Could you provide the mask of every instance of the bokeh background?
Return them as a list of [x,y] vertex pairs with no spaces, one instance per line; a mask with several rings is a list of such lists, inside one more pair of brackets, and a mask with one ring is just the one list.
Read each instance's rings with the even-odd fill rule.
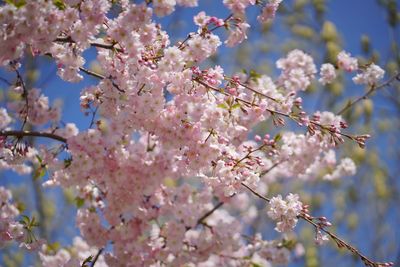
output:
[[[373,259],[395,262],[395,266],[400,266],[400,183],[399,179],[400,163],[399,137],[400,131],[400,81],[376,92],[373,96],[358,103],[343,115],[350,126],[349,131],[356,133],[367,133],[372,136],[364,150],[351,142],[346,142],[338,151],[339,155],[353,158],[359,170],[354,177],[344,177],[338,181],[329,182],[318,179],[309,183],[292,179],[282,180],[270,186],[269,195],[288,192],[298,192],[304,201],[311,204],[313,214],[327,216],[334,225],[333,230]],[[284,0],[274,22],[263,26],[256,21],[260,8],[250,8],[247,15],[251,27],[247,41],[235,48],[221,48],[220,53],[202,65],[221,65],[229,75],[246,70],[277,77],[275,61],[292,49],[299,48],[312,55],[318,65],[324,62],[335,62],[336,54],[343,49],[358,57],[362,63],[375,62],[386,70],[385,81],[400,71],[400,0]],[[0,173],[0,185],[12,188],[15,200],[24,214],[36,216],[41,223],[37,233],[51,241],[54,247],[69,245],[78,232],[74,220],[77,204],[72,191],[57,188],[45,189],[40,186],[48,177],[20,176],[12,172],[4,171]],[[79,104],[80,89],[98,81],[88,76],[78,84],[67,84],[56,76],[57,66],[46,57],[38,58],[25,58],[22,69],[28,86],[41,88],[51,101],[61,101],[63,108],[63,123],[74,121],[81,130],[88,129],[91,118],[81,112]],[[364,266],[361,262],[347,252],[341,251],[331,242],[321,248],[314,245],[314,228],[300,222],[295,239],[305,246],[305,254],[300,257],[294,256],[290,266]],[[350,75],[342,75],[336,82],[328,86],[313,84],[309,90],[303,94],[305,110],[311,113],[318,110],[339,111],[348,101],[364,94],[368,88],[352,84]],[[200,6],[196,8],[179,8],[172,15],[157,20],[170,35],[172,43],[184,39],[189,32],[196,30],[192,16],[205,9],[207,13],[224,19],[229,13],[218,0],[199,0]],[[0,250],[0,266],[25,266],[38,264],[36,257],[11,245]],[[265,239],[279,236],[273,230],[273,223],[265,217],[247,229],[249,233],[262,232]],[[0,106],[4,106],[6,102],[12,100],[8,85],[0,80]],[[91,49],[85,55],[87,68],[98,70],[95,50]],[[253,132],[263,134],[277,130],[268,122],[259,125]],[[15,82],[14,74],[0,68],[0,77]],[[36,145],[49,144],[47,140],[31,139]],[[295,132],[305,132],[302,128],[288,124]],[[217,33],[224,38],[223,30]],[[259,203],[260,210],[265,204]]]

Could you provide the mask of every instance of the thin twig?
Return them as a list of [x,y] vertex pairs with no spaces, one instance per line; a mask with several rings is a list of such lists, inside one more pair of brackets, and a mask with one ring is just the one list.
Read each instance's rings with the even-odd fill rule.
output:
[[[94,42],[92,42],[89,44],[93,47],[104,48],[104,49],[115,50],[118,52],[124,52],[124,50],[120,48],[115,47],[116,44],[106,44]],[[67,37],[59,37],[54,40],[54,42],[65,43],[77,43],[69,36]]]
[[278,100],[263,93],[239,81],[233,79],[227,76],[224,76],[224,79],[230,82],[235,83],[242,86],[243,87],[253,92],[254,93],[264,97],[278,103],[280,102]]
[[286,161],[287,160],[281,160],[283,161],[279,161],[273,164],[272,166],[265,170],[260,173],[260,177],[265,175],[271,171],[279,165]]
[[94,267],[95,265],[95,264],[99,258],[104,249],[105,248],[100,248],[97,253],[93,259],[92,264],[91,262],[91,267]]
[[[259,105],[237,97],[225,91],[221,88],[217,88],[213,86],[210,85],[198,77],[196,77],[192,80],[216,92],[218,92],[224,95],[229,96],[235,97],[235,101],[237,102],[241,102],[245,104],[250,107],[258,107]],[[349,134],[348,134],[341,132],[333,131],[330,126],[323,125],[317,122],[313,121],[309,121],[309,124],[317,127],[321,130],[325,130],[328,131],[333,135],[340,135],[345,137],[351,140],[355,140],[355,137]],[[267,108],[264,108],[273,115],[277,114],[290,119],[298,123],[301,123],[298,118],[296,119],[295,115],[285,113],[275,110]]]
[[213,214],[214,212],[222,206],[224,205],[224,202],[220,201],[217,205],[215,205],[212,209],[207,212],[201,217],[197,220],[197,225],[202,224],[206,218]]
[[7,78],[0,77],[0,81],[1,81],[10,86],[13,84],[6,79]]
[[350,108],[359,102],[363,100],[368,98],[372,93],[378,90],[386,87],[389,86],[396,80],[400,81],[400,72],[398,73],[385,82],[379,85],[372,85],[368,91],[363,95],[353,100],[350,100],[337,114],[337,115],[341,115],[342,114]]
[[243,182],[241,182],[241,185],[245,187],[253,193],[253,194],[269,203],[270,201],[270,199],[263,196],[253,189]]
[[17,78],[23,89],[23,96],[25,100],[25,115],[24,120],[21,127],[21,130],[23,130],[27,122],[28,118],[29,108],[28,95],[28,91],[24,81],[22,77],[22,76],[17,68],[14,69],[17,75]]
[[[119,88],[119,86],[113,81],[112,77],[108,77],[108,78],[98,73],[92,71],[83,67],[79,67],[79,70],[89,75],[102,80],[103,79],[109,79],[112,83],[112,84],[116,89],[122,93],[126,93],[125,92],[123,89]],[[49,53],[44,54],[48,56],[51,58],[53,58],[53,56]]]
[[252,153],[262,150],[266,145],[267,144],[264,144],[259,147],[255,149],[251,150],[249,150],[247,154],[243,157],[237,161],[235,161],[237,162],[233,165],[232,170],[236,168],[241,162],[247,159],[251,156]]
[[82,67],[78,68],[83,72],[89,75],[99,79],[109,79],[112,83],[112,84],[119,92],[124,93],[126,92],[118,86],[113,80],[110,76],[110,78],[108,78],[100,74],[87,69]]
[[92,127],[94,124],[95,119],[99,106],[96,106],[95,110],[92,111],[92,115],[89,127],[89,129],[92,128]]
[[89,75],[99,79],[106,79],[106,77],[102,75],[97,73],[85,68],[81,67],[79,69],[83,72]]

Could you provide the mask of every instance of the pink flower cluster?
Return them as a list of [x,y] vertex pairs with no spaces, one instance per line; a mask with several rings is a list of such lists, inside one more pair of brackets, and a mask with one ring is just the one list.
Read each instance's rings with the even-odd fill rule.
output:
[[324,85],[332,83],[333,81],[336,77],[335,67],[331,64],[330,63],[326,63],[322,65],[320,69],[320,74],[321,78],[319,80],[320,83]]
[[262,14],[257,17],[258,20],[262,23],[264,23],[272,21],[275,17],[275,15],[278,9],[280,4],[283,0],[269,0],[268,2],[262,10]]
[[[83,262],[91,256],[93,257],[97,254],[98,250],[94,247],[90,247],[81,237],[75,237],[73,240],[73,244],[70,248],[66,249],[61,249],[57,251],[54,255],[46,253],[46,248],[42,249],[44,250],[38,253],[43,267],[52,267],[56,266],[71,267],[82,266]],[[95,265],[101,267],[106,267],[108,266],[105,261],[103,255],[99,255]]]
[[316,67],[311,56],[307,54],[300,50],[296,49],[288,53],[287,57],[279,59],[276,63],[277,68],[282,69],[282,73],[279,78],[280,82],[284,86],[286,90],[291,91],[306,90],[311,83],[311,81],[314,77],[315,73],[317,72]]
[[28,122],[34,125],[42,125],[50,121],[59,121],[60,117],[60,106],[60,102],[56,103],[51,108],[48,97],[42,94],[40,89],[34,88],[30,89],[27,93],[27,96],[22,96],[24,93],[21,87],[18,87],[13,90],[21,96],[19,101],[11,102],[8,106],[9,110],[17,114],[22,121],[26,118]]
[[384,77],[385,71],[377,65],[376,65],[372,63],[361,73],[356,75],[353,79],[353,80],[355,84],[359,84],[374,85]]
[[11,198],[12,196],[10,191],[3,187],[0,187],[0,247],[3,247],[8,241],[15,240],[19,240],[24,236],[23,227],[19,222],[18,223],[16,218],[19,214],[19,212],[15,205],[11,204]]
[[358,68],[358,61],[356,58],[352,57],[351,58],[351,54],[344,51],[341,51],[337,56],[337,64],[339,68],[344,70],[348,72],[352,72],[357,70]]
[[272,198],[269,205],[268,216],[273,220],[277,221],[276,231],[284,233],[285,232],[289,232],[293,230],[296,225],[298,220],[298,216],[300,215],[302,208],[302,204],[299,200],[299,196],[296,194],[289,194],[284,200],[281,195]]
[[8,113],[6,109],[2,108],[0,108],[0,129],[5,129],[12,121],[12,120]]

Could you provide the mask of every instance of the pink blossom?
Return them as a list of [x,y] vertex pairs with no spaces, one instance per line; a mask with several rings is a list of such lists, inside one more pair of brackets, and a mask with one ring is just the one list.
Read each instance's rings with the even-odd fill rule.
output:
[[268,216],[273,220],[277,221],[277,225],[275,230],[279,232],[287,232],[293,230],[293,229],[297,223],[298,219],[297,217],[300,213],[302,209],[302,203],[298,200],[299,196],[296,194],[289,194],[284,201],[281,195],[272,198],[269,205]]
[[351,57],[350,53],[344,52],[346,51],[341,51],[337,56],[337,64],[339,68],[343,69],[348,72],[350,72],[354,71],[358,69],[358,62],[356,58],[352,57]]
[[374,85],[380,80],[384,77],[385,72],[383,69],[373,63],[370,65],[364,70],[353,78],[353,82],[356,84],[361,84]]
[[323,85],[325,85],[331,83],[336,77],[335,69],[333,65],[329,63],[325,63],[327,64],[323,64],[320,69],[320,76],[319,82]]

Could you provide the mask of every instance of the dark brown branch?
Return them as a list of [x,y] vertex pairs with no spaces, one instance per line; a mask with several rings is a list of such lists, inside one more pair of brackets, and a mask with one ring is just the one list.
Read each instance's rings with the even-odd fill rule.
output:
[[240,184],[245,187],[255,195],[260,198],[269,203],[270,201],[270,199],[263,196],[243,182]]
[[105,248],[100,248],[97,253],[93,259],[92,264],[91,262],[91,267],[94,267],[95,265],[95,264],[99,258],[104,249]]
[[286,161],[284,160],[280,161],[279,161],[273,164],[272,166],[265,170],[260,173],[260,177],[264,175],[265,175],[278,166],[282,163]]
[[[118,52],[123,52],[123,49],[115,47],[115,44],[106,44],[100,43],[92,42],[89,44],[93,47],[103,48],[104,49],[115,50]],[[54,42],[65,43],[75,43],[75,42],[72,38],[68,36],[69,37],[59,37],[54,40]]]
[[304,214],[301,214],[300,217],[302,219],[314,226],[316,230],[318,230],[322,231],[328,235],[333,240],[334,240],[338,247],[340,248],[344,247],[345,248],[355,255],[357,255],[363,262],[366,266],[372,267],[376,267],[393,266],[393,263],[389,262],[375,262],[370,259],[364,255],[357,249],[336,235],[317,224]]
[[[87,69],[83,67],[79,67],[79,70],[89,75],[102,80],[103,79],[110,79],[110,80],[115,88],[122,93],[126,92],[123,89],[119,88],[119,86],[113,81],[112,77],[106,77],[100,74]],[[48,56],[52,58],[54,57],[49,53],[44,54]]]
[[254,93],[271,100],[278,103],[280,102],[278,100],[263,93],[239,81],[237,81],[227,76],[224,76],[224,79],[230,82],[235,83],[253,92]]
[[95,72],[94,72],[82,67],[78,68],[83,72],[87,74],[88,75],[92,76],[99,79],[106,79],[106,77],[102,75]]
[[198,225],[203,223],[205,219],[211,215],[218,209],[225,204],[223,203],[225,202],[220,201],[217,205],[215,205],[212,209],[207,212],[201,217],[198,219],[197,223]]
[[8,131],[0,131],[0,136],[6,136],[4,137],[12,136],[21,138],[26,136],[43,137],[44,137],[56,140],[62,142],[67,143],[67,139],[58,135],[52,133],[35,131],[19,131],[12,130]]
[[23,89],[23,93],[22,95],[25,100],[25,114],[23,122],[21,128],[21,130],[23,130],[28,120],[29,107],[28,96],[28,90],[22,77],[22,76],[17,68],[13,69],[15,70],[17,77],[18,81],[22,87]]
[[95,106],[97,107],[93,110],[92,109],[92,114],[90,123],[89,128],[92,128],[93,124],[94,126],[95,120],[95,119],[99,106]]
[[87,74],[88,75],[92,76],[99,79],[111,79],[109,80],[113,83],[112,84],[119,92],[124,93],[125,91],[118,86],[112,79],[113,78],[108,78],[102,75],[95,72],[94,72],[82,67],[78,68],[83,72]]

